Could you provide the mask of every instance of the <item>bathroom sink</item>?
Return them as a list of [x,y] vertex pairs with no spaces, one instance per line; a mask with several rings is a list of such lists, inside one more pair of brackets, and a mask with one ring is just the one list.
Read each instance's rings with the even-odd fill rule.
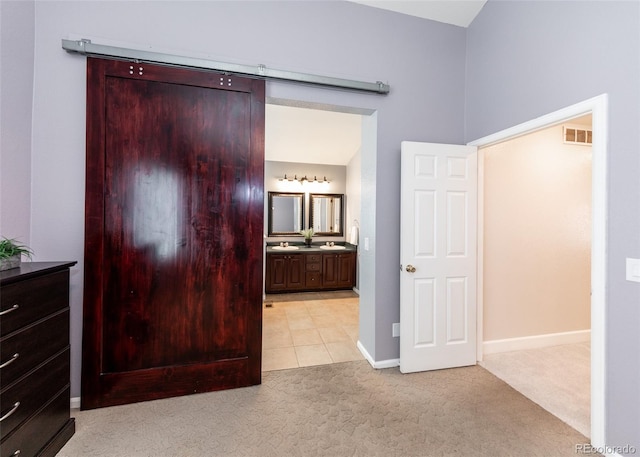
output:
[[273,249],[276,250],[297,250],[300,249],[296,246],[273,246]]
[[321,249],[332,250],[342,250],[346,249],[345,246],[339,245],[327,246],[329,245],[321,245],[320,247]]

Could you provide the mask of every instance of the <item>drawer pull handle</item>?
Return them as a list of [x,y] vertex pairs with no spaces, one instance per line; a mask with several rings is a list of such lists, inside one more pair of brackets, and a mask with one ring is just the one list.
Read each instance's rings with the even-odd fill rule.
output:
[[4,416],[0,417],[0,422],[4,421],[6,419],[12,415],[18,408],[20,406],[20,402],[16,402],[10,411],[5,414]]
[[8,309],[1,312],[0,311],[0,316],[3,316],[10,313],[11,312],[16,311],[19,307],[19,305],[18,304],[14,304],[11,308]]
[[12,457],[16,457],[20,455],[21,453],[21,449],[20,451],[19,449],[15,451],[11,456]]
[[0,365],[0,369],[4,368],[11,364],[12,363],[19,357],[19,353],[16,353],[12,356],[13,357]]

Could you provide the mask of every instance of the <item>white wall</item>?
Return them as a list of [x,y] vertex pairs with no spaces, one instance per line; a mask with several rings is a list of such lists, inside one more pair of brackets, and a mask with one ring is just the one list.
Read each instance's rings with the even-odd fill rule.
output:
[[0,236],[17,239],[24,244],[30,245],[31,221],[31,153],[33,86],[34,67],[35,13],[35,5],[33,1],[14,2],[1,1],[0,6],[0,167]]
[[585,330],[590,328],[591,187],[591,147],[565,144],[562,140],[563,128],[559,125],[529,135],[482,149],[480,154],[484,161],[484,263],[483,336],[485,341]]

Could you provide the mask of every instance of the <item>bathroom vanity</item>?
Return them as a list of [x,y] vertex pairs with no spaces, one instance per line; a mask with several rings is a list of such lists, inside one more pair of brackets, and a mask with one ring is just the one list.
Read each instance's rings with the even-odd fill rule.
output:
[[346,243],[342,245],[337,245],[330,247],[320,244],[309,247],[293,245],[285,248],[278,246],[267,246],[266,253],[266,274],[265,293],[277,293],[311,291],[352,289],[355,285],[356,269],[356,246]]

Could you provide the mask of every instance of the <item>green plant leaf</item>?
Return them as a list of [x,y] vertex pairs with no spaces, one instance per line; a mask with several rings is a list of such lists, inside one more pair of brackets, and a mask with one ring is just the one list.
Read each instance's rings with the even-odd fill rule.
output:
[[301,229],[299,233],[306,239],[311,239],[315,233],[313,229],[311,228],[307,228],[309,229],[302,230]]
[[12,257],[18,255],[22,256],[23,255],[29,258],[33,255],[33,251],[27,246],[19,243],[16,239],[9,239],[4,236],[0,242],[0,259],[4,259]]

